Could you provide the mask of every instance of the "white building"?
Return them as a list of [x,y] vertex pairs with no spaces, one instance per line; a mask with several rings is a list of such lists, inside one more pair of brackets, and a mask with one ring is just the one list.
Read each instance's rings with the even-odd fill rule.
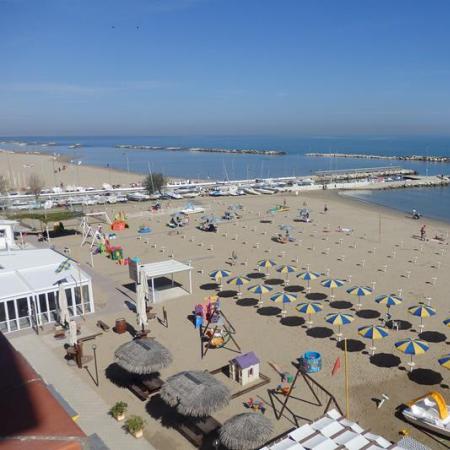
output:
[[15,229],[18,224],[18,221],[8,220],[0,220],[0,250],[17,249],[18,247],[14,239],[14,235]]
[[[56,321],[56,314],[59,284],[63,282],[66,292],[70,317],[80,316],[94,311],[94,305],[91,280],[90,276],[78,268],[75,262],[69,260],[64,256],[50,249],[27,249],[21,250],[0,251],[0,331],[5,333],[37,326]],[[66,260],[65,270],[57,271]]]

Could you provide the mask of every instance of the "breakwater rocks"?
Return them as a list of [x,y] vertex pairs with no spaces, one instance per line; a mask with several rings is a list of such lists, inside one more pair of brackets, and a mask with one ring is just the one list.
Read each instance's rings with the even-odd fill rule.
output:
[[191,147],[171,147],[157,146],[137,145],[133,145],[124,144],[120,145],[115,145],[115,148],[122,149],[137,150],[160,151],[173,151],[196,152],[215,153],[238,154],[262,155],[273,156],[281,156],[287,153],[283,151],[273,150],[239,149],[233,149],[213,148]]
[[363,154],[343,153],[307,153],[306,156],[311,157],[343,158],[371,159],[384,160],[391,160],[414,161],[424,162],[443,163],[450,163],[450,156],[438,156],[416,155],[395,155],[391,156],[385,155]]

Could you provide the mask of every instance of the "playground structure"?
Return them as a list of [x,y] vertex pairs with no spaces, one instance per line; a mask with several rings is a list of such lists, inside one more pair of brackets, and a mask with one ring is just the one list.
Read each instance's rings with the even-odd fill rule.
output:
[[[317,358],[312,362],[307,360],[306,356],[310,353],[316,354],[316,352],[307,352],[303,357],[299,358],[300,363],[296,364],[297,369],[294,376],[288,372],[283,372],[273,361],[268,364],[281,376],[281,383],[269,393],[271,403],[276,419],[280,420],[285,411],[289,412],[298,427],[298,418],[307,419],[297,415],[288,405],[289,402],[298,401],[312,406],[323,407],[323,413],[327,412],[333,404],[340,413],[343,414],[341,409],[335,397],[324,387],[313,378],[311,377],[310,373],[317,372],[318,367]],[[312,400],[309,400],[295,396],[294,391],[301,380],[305,385],[312,395]],[[275,404],[276,400],[282,407],[278,410]]]
[[[101,236],[103,233],[103,224],[107,224],[111,225],[113,223],[105,210],[101,212],[97,212],[87,213],[81,218],[79,227],[81,230],[82,237],[82,241],[80,246],[82,246],[86,243],[89,243],[91,250],[97,244],[101,243]],[[93,219],[98,219],[95,221],[91,220]],[[94,230],[94,225],[96,226]]]
[[111,230],[116,231],[122,231],[126,229],[124,228],[128,228],[128,226],[127,219],[125,213],[122,211],[116,214],[112,223],[111,224]]
[[[237,349],[240,354],[241,348],[234,336],[236,334],[236,330],[221,309],[220,302],[217,300],[213,302],[210,302],[210,307],[203,311],[204,319],[208,322],[204,328],[200,327],[200,335],[202,340],[202,358],[204,357],[210,348],[223,348],[231,341]],[[196,310],[196,316],[202,313],[198,307],[204,305],[197,305]],[[206,345],[203,347],[203,341],[206,341]]]

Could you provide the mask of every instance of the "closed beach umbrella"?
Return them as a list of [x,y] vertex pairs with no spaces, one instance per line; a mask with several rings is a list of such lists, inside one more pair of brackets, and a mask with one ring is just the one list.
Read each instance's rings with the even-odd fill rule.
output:
[[306,314],[308,315],[308,319],[307,324],[310,325],[313,323],[311,319],[311,316],[319,312],[323,309],[323,306],[318,302],[308,302],[304,303],[301,303],[295,307],[301,313]]
[[264,284],[257,284],[259,285],[255,285],[248,288],[248,291],[252,293],[257,294],[260,296],[259,301],[260,306],[262,303],[262,295],[270,292],[274,289],[272,287]]
[[292,273],[297,271],[298,270],[295,266],[289,265],[282,265],[277,268],[277,272],[281,273],[282,274],[286,274],[286,281],[288,278],[289,273]]
[[261,414],[255,413],[242,413],[227,420],[221,428],[219,434],[220,440],[224,446],[231,450],[250,450],[261,447],[269,439],[273,432],[273,427],[271,421]]
[[142,375],[154,373],[168,366],[172,363],[172,355],[168,349],[154,339],[146,338],[139,338],[123,344],[117,348],[114,354],[116,363],[121,367],[131,373]]
[[220,381],[208,372],[204,371],[183,371],[168,378],[161,389],[160,395],[164,402],[171,406],[176,408],[177,412],[185,416],[200,417],[208,416],[220,409],[228,405],[231,395],[229,389]]
[[257,262],[257,266],[261,268],[265,268],[267,271],[268,273],[268,270],[276,265],[276,263],[272,260],[268,259],[264,259]]
[[447,354],[439,359],[438,361],[440,365],[447,369],[450,369],[450,354]]
[[423,318],[426,318],[432,316],[436,314],[436,310],[433,307],[425,305],[417,305],[419,306],[415,306],[408,308],[409,313],[415,316],[420,317],[420,324],[419,326],[421,330],[424,328],[423,322]]
[[144,331],[146,324],[147,326],[148,319],[146,311],[145,292],[145,288],[143,283],[141,283],[136,285],[136,303],[137,323],[140,328]]
[[69,323],[70,318],[66,293],[65,289],[62,283],[59,284],[58,295],[58,312],[59,320],[60,324],[64,326]]
[[305,272],[303,272],[297,275],[297,277],[305,281],[307,281],[307,289],[309,292],[310,288],[310,281],[313,280],[318,279],[316,278],[320,277],[320,273],[319,273],[307,271]]
[[240,290],[241,286],[245,285],[249,283],[250,283],[250,279],[246,277],[240,276],[236,276],[238,277],[234,277],[228,280],[228,284],[235,286],[237,286],[240,293]]
[[338,338],[338,342],[342,336],[341,330],[341,326],[346,325],[350,323],[354,320],[354,318],[351,314],[339,313],[331,313],[326,316],[325,321],[333,325],[338,327],[338,332],[336,335]]
[[448,327],[450,327],[450,318],[449,318],[445,320],[442,322]]
[[72,346],[76,345],[77,343],[77,325],[75,321],[73,320],[72,319],[69,323],[69,345]]
[[360,309],[362,305],[361,302],[361,297],[370,295],[373,293],[373,289],[367,286],[355,286],[353,287],[348,289],[347,292],[348,294],[353,295],[358,297],[358,303],[357,305]]
[[415,355],[422,354],[429,350],[428,344],[420,339],[409,338],[396,342],[395,346],[399,351],[403,353],[411,356],[411,361],[407,363],[410,367],[410,371],[412,371],[415,364],[413,361],[413,356]]
[[360,327],[358,330],[358,334],[363,337],[372,340],[372,345],[370,349],[374,352],[376,348],[374,345],[374,341],[377,340],[382,339],[388,336],[389,334],[385,327],[374,325],[370,325],[372,326],[368,326]]
[[284,292],[277,292],[277,293],[270,297],[270,300],[276,303],[282,303],[283,307],[282,314],[286,314],[286,309],[285,311],[284,306],[285,304],[294,302],[297,300],[297,296],[293,294],[289,294]]
[[337,288],[342,287],[345,283],[343,280],[339,279],[327,279],[322,281],[321,280],[321,285],[327,288],[331,289],[331,298],[334,298],[334,289]]

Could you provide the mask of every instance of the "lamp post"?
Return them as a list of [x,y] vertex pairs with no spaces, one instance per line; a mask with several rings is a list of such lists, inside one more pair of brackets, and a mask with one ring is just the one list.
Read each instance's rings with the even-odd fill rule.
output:
[[91,348],[92,348],[94,356],[95,371],[96,375],[96,382],[95,382],[97,387],[99,386],[98,369],[97,363],[96,348],[97,348],[96,344],[93,344]]

